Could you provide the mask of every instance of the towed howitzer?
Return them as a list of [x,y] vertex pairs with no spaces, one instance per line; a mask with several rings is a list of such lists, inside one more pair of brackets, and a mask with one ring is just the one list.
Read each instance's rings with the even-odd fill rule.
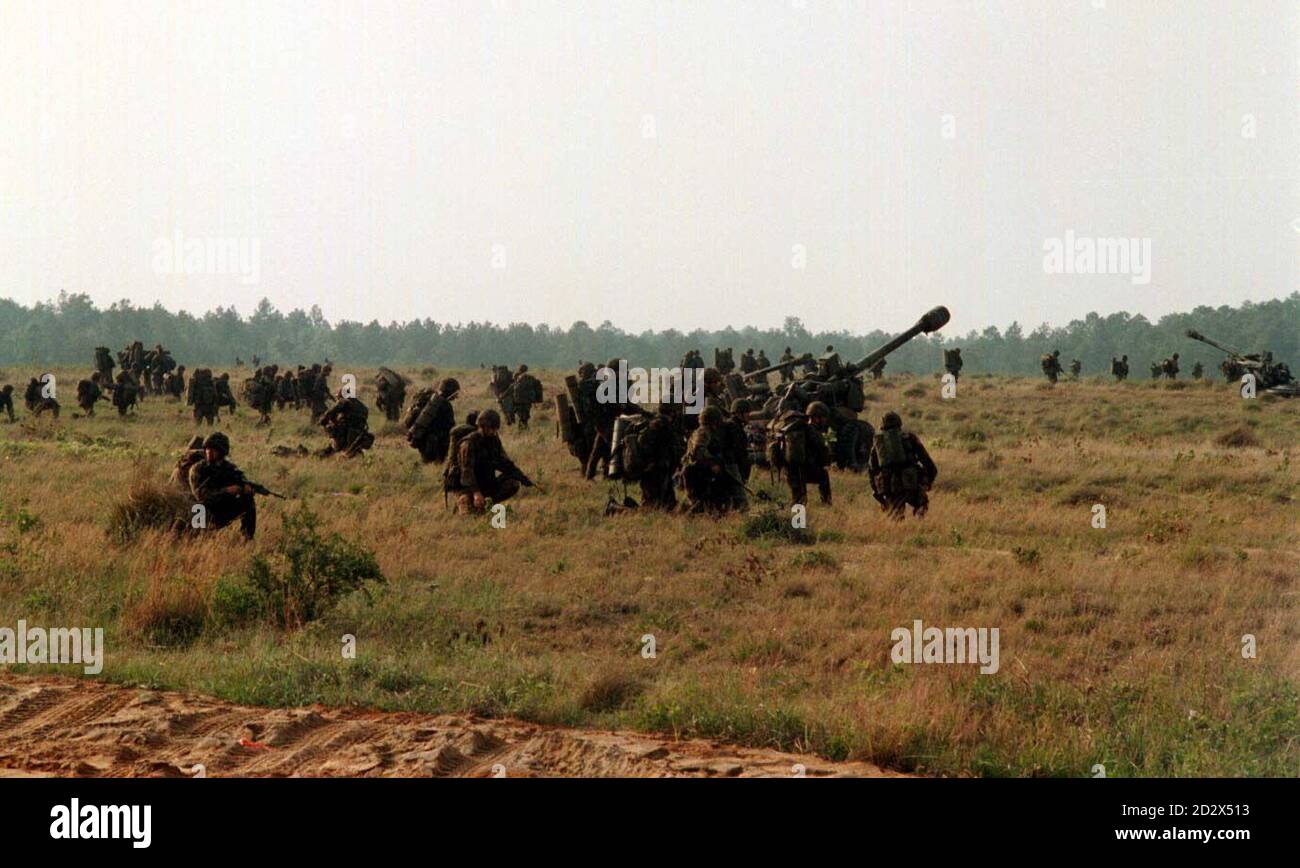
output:
[[[938,306],[925,313],[915,324],[857,362],[846,365],[842,368],[843,373],[851,376],[870,369],[878,362],[921,333],[929,334],[942,328],[950,319],[950,313],[946,307]],[[744,379],[749,380],[785,368],[805,364],[815,358],[811,353],[805,353],[799,357],[752,371],[744,375]]]
[[1232,367],[1244,373],[1249,372],[1255,377],[1259,387],[1270,394],[1288,397],[1300,396],[1300,386],[1285,363],[1273,361],[1271,353],[1243,353],[1233,347],[1218,342],[1193,329],[1186,330],[1187,337],[1212,346],[1226,354]]

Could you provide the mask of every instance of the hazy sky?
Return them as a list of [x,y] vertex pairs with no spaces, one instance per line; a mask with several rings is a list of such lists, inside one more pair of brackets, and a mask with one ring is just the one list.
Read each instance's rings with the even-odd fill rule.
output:
[[[200,312],[222,303],[248,314],[263,295],[283,310],[319,304],[327,318],[569,323],[609,319],[628,330],[777,324],[794,314],[812,328],[899,329],[936,302],[950,305],[955,332],[1012,322],[1062,324],[1091,310],[1148,314],[1286,295],[1300,287],[1300,3],[1263,1],[1061,0],[1054,2],[834,2],[830,0],[642,2],[341,2],[31,3],[0,0],[0,295],[29,303],[67,291]],[[1044,251],[1071,231],[1078,245],[1100,238],[1150,239],[1150,274],[1048,274]],[[167,264],[179,234],[205,273]],[[203,258],[225,238],[242,245],[243,262]]]

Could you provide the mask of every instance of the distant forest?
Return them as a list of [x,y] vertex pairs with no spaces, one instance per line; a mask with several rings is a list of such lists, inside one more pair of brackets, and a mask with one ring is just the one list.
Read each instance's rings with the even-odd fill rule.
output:
[[[171,312],[158,305],[141,309],[124,300],[101,311],[86,295],[61,293],[57,300],[28,307],[0,298],[0,366],[79,365],[91,368],[94,347],[104,344],[115,352],[138,338],[148,347],[161,342],[182,364],[228,367],[239,357],[247,364],[255,353],[266,363],[305,364],[323,360],[366,366],[384,364],[464,367],[525,362],[532,366],[571,369],[582,359],[600,362],[617,355],[644,366],[677,364],[687,349],[699,347],[710,364],[714,347],[734,347],[737,358],[747,347],[764,350],[773,363],[788,344],[796,353],[819,352],[830,343],[847,361],[860,358],[912,322],[889,323],[890,331],[810,333],[796,316],[787,317],[782,329],[736,329],[626,333],[607,321],[595,327],[580,321],[565,329],[516,323],[501,325],[488,322],[442,323],[427,319],[391,324],[325,321],[318,308],[281,313],[265,298],[248,317],[221,306],[200,316]],[[1040,325],[1027,333],[1019,322],[960,335],[946,331],[915,339],[889,357],[888,372],[930,373],[941,369],[943,347],[962,347],[966,373],[1038,374],[1040,355],[1059,347],[1064,365],[1079,358],[1085,375],[1108,372],[1110,356],[1128,353],[1134,377],[1145,377],[1149,363],[1178,351],[1185,374],[1198,359],[1215,372],[1222,354],[1183,335],[1188,327],[1247,352],[1268,348],[1281,360],[1300,367],[1300,291],[1282,299],[1166,315],[1154,323],[1139,315],[1094,313],[1063,326]]]

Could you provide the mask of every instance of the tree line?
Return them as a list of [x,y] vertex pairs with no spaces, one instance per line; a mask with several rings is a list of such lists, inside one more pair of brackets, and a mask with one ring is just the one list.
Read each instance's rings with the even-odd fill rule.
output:
[[[0,366],[91,365],[94,347],[104,345],[115,351],[138,339],[150,346],[160,342],[183,364],[228,367],[239,357],[247,364],[255,354],[267,363],[295,364],[322,361],[371,366],[382,364],[460,367],[527,362],[530,366],[571,369],[582,359],[599,363],[617,355],[642,366],[675,366],[688,349],[699,347],[710,364],[714,347],[734,347],[737,359],[748,347],[764,351],[774,363],[785,347],[816,354],[831,344],[847,362],[858,359],[896,334],[878,329],[859,334],[807,330],[798,317],[787,317],[782,328],[625,332],[607,320],[594,328],[582,320],[565,329],[521,323],[442,323],[428,318],[400,323],[327,322],[318,307],[282,313],[265,298],[248,317],[229,307],[218,307],[200,316],[121,301],[101,310],[85,294],[64,293],[55,300],[26,306],[0,298]],[[1060,348],[1063,363],[1079,358],[1085,375],[1107,373],[1112,355],[1128,354],[1134,376],[1144,376],[1148,364],[1178,352],[1184,373],[1198,360],[1214,371],[1223,354],[1184,336],[1188,327],[1247,352],[1267,349],[1294,367],[1300,366],[1300,291],[1282,299],[1169,314],[1155,322],[1123,312],[1103,316],[1093,313],[1062,326],[1040,325],[1027,333],[1018,322],[961,335],[943,332],[914,340],[889,356],[887,371],[925,374],[941,370],[943,348],[961,347],[966,373],[1038,374],[1041,354]]]

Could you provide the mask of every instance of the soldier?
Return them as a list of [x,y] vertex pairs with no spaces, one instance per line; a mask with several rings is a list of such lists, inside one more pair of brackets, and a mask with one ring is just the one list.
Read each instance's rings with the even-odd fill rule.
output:
[[100,385],[100,374],[97,370],[87,379],[79,380],[77,388],[77,396],[78,404],[88,418],[94,416],[95,404],[100,400],[106,400]]
[[772,366],[766,355],[764,350],[760,349],[756,358],[757,369],[762,369]]
[[807,504],[807,488],[810,483],[817,483],[821,502],[829,506],[833,502],[828,468],[833,459],[824,437],[831,424],[831,410],[824,402],[814,401],[809,404],[804,413],[791,410],[774,420],[773,429],[784,465],[793,504]]
[[1150,365],[1150,373],[1151,379],[1156,380],[1160,379],[1163,373],[1162,364],[1154,360]]
[[[218,395],[211,370],[207,368],[195,369],[189,383],[186,396],[186,403],[193,408],[193,417],[196,424],[204,422],[212,426],[218,417]],[[113,403],[119,407],[119,413],[125,413],[118,403],[116,390]],[[122,375],[119,374],[119,391],[122,387]]]
[[313,389],[310,400],[313,423],[317,423],[326,410],[329,402],[333,396],[329,381],[332,371],[332,365],[327,362],[319,367],[313,380]]
[[493,365],[489,389],[492,395],[496,398],[502,414],[507,425],[515,425],[515,406],[511,387],[513,383],[513,376],[508,367],[504,365]]
[[113,382],[113,371],[115,364],[109,348],[101,346],[95,349],[95,364],[96,370],[101,374],[101,382],[105,384]]
[[12,394],[14,390],[13,384],[7,384],[0,389],[0,409],[4,410],[10,423],[15,423],[15,417]]
[[377,395],[376,400],[377,407],[389,422],[399,422],[402,415],[401,411],[406,397],[406,381],[395,372],[387,368],[381,368],[375,378],[375,383]]
[[44,387],[41,381],[34,377],[30,380],[25,392],[25,404],[28,410],[36,416],[40,416],[44,412],[49,411],[56,419],[60,416],[61,406],[54,397],[45,397],[43,393]]
[[405,422],[408,443],[419,452],[424,463],[446,461],[450,440],[450,434],[455,425],[455,413],[451,403],[458,396],[460,388],[458,381],[452,377],[440,382],[436,390],[425,390],[416,398],[407,414]]
[[318,453],[318,457],[325,457],[340,452],[348,458],[356,457],[374,444],[374,435],[368,431],[368,408],[356,397],[346,397],[340,392],[337,403],[320,417],[319,423],[331,439],[331,443]]
[[783,353],[779,358],[778,362],[783,365],[779,372],[781,382],[784,383],[790,382],[793,378],[793,365],[787,365],[787,363],[792,363],[795,359],[790,346],[786,346]]
[[757,364],[753,348],[752,347],[747,349],[741,358],[739,363],[741,375],[747,374],[757,369]]
[[218,411],[223,407],[228,407],[233,413],[237,408],[237,404],[229,383],[229,372],[223,372],[216,380],[214,384],[217,397],[217,405]]
[[542,389],[540,381],[528,372],[528,366],[521,363],[513,377],[508,388],[513,411],[517,415],[520,429],[527,429],[530,417],[532,404],[542,401]]
[[667,401],[660,403],[658,412],[649,420],[642,438],[648,460],[639,480],[642,507],[670,511],[677,507],[674,478],[685,452],[685,443],[682,437],[680,421],[682,406],[676,402]]
[[1077,359],[1072,359],[1070,366],[1070,371],[1071,379],[1077,381],[1081,374],[1081,367],[1082,369],[1081,361]]
[[[135,383],[127,370],[123,369],[119,371],[112,394],[112,404],[117,411],[120,417],[126,416],[128,412],[132,410],[137,403],[140,391],[139,386]],[[196,409],[196,422],[198,417]]]
[[256,507],[253,485],[248,482],[237,466],[227,460],[230,450],[229,439],[222,432],[214,432],[203,441],[204,459],[191,464],[188,477],[190,492],[196,502],[204,508],[205,527],[220,529],[239,519],[242,534],[248,540],[253,540],[256,529]]
[[1198,380],[1202,379],[1204,372],[1203,364],[1199,361],[1194,363],[1192,371],[1192,376],[1194,380]]
[[610,359],[597,378],[580,382],[580,395],[584,400],[584,419],[589,418],[594,429],[593,444],[586,466],[586,479],[593,479],[597,472],[607,472],[610,456],[614,425],[618,416],[628,412],[639,413],[641,408],[614,402],[603,402],[598,399],[600,379],[618,377],[621,359]]
[[1051,353],[1042,356],[1040,360],[1041,367],[1044,374],[1052,384],[1057,383],[1059,376],[1063,370],[1059,360],[1061,350],[1057,349]]
[[247,398],[251,407],[259,413],[259,419],[256,426],[268,425],[272,422],[270,415],[274,404],[275,391],[274,374],[268,369],[259,369],[250,383]]
[[943,353],[943,362],[945,371],[950,374],[956,379],[959,379],[960,373],[964,363],[961,354],[960,348],[954,348],[950,349],[945,349]]
[[200,435],[195,435],[189,442],[177,460],[169,480],[169,484],[176,486],[187,493],[189,489],[189,471],[196,464],[204,460],[204,438]]
[[884,370],[887,364],[887,360],[885,358],[881,358],[868,370],[873,380],[877,381],[882,379]]
[[1164,359],[1161,365],[1161,369],[1164,376],[1171,380],[1176,380],[1180,369],[1178,363],[1179,357],[1179,353],[1174,353],[1171,357]]
[[679,473],[687,498],[685,506],[688,512],[696,514],[706,511],[724,511],[736,501],[733,490],[738,483],[727,474],[725,444],[722,429],[726,416],[717,405],[708,405],[699,415],[699,425],[689,438]]
[[733,484],[730,488],[731,504],[732,508],[743,511],[748,507],[747,492],[745,486],[750,476],[752,467],[749,448],[749,438],[747,430],[748,419],[753,407],[749,399],[739,398],[732,401],[729,415],[725,417],[719,431],[724,459],[724,469]]
[[164,389],[170,397],[180,400],[184,397],[186,384],[185,377],[185,373],[186,369],[184,365],[178,365],[175,370],[167,375],[164,382]]
[[869,461],[873,495],[881,505],[883,511],[896,520],[903,518],[906,506],[912,506],[914,516],[924,515],[928,508],[927,492],[937,476],[937,468],[916,435],[902,430],[901,419],[897,413],[890,411],[883,416],[881,430],[876,435]]
[[285,406],[292,404],[296,410],[298,405],[293,371],[287,371],[277,377],[276,405],[278,410],[283,410]]
[[1121,382],[1125,380],[1129,373],[1129,368],[1127,354],[1118,359],[1112,356],[1111,370],[1116,382]]
[[447,490],[456,494],[458,512],[480,514],[485,511],[488,502],[501,503],[517,493],[521,486],[532,487],[534,483],[508,457],[499,438],[501,419],[497,411],[489,409],[477,415],[475,431],[458,440],[453,461],[449,462],[445,476]]

